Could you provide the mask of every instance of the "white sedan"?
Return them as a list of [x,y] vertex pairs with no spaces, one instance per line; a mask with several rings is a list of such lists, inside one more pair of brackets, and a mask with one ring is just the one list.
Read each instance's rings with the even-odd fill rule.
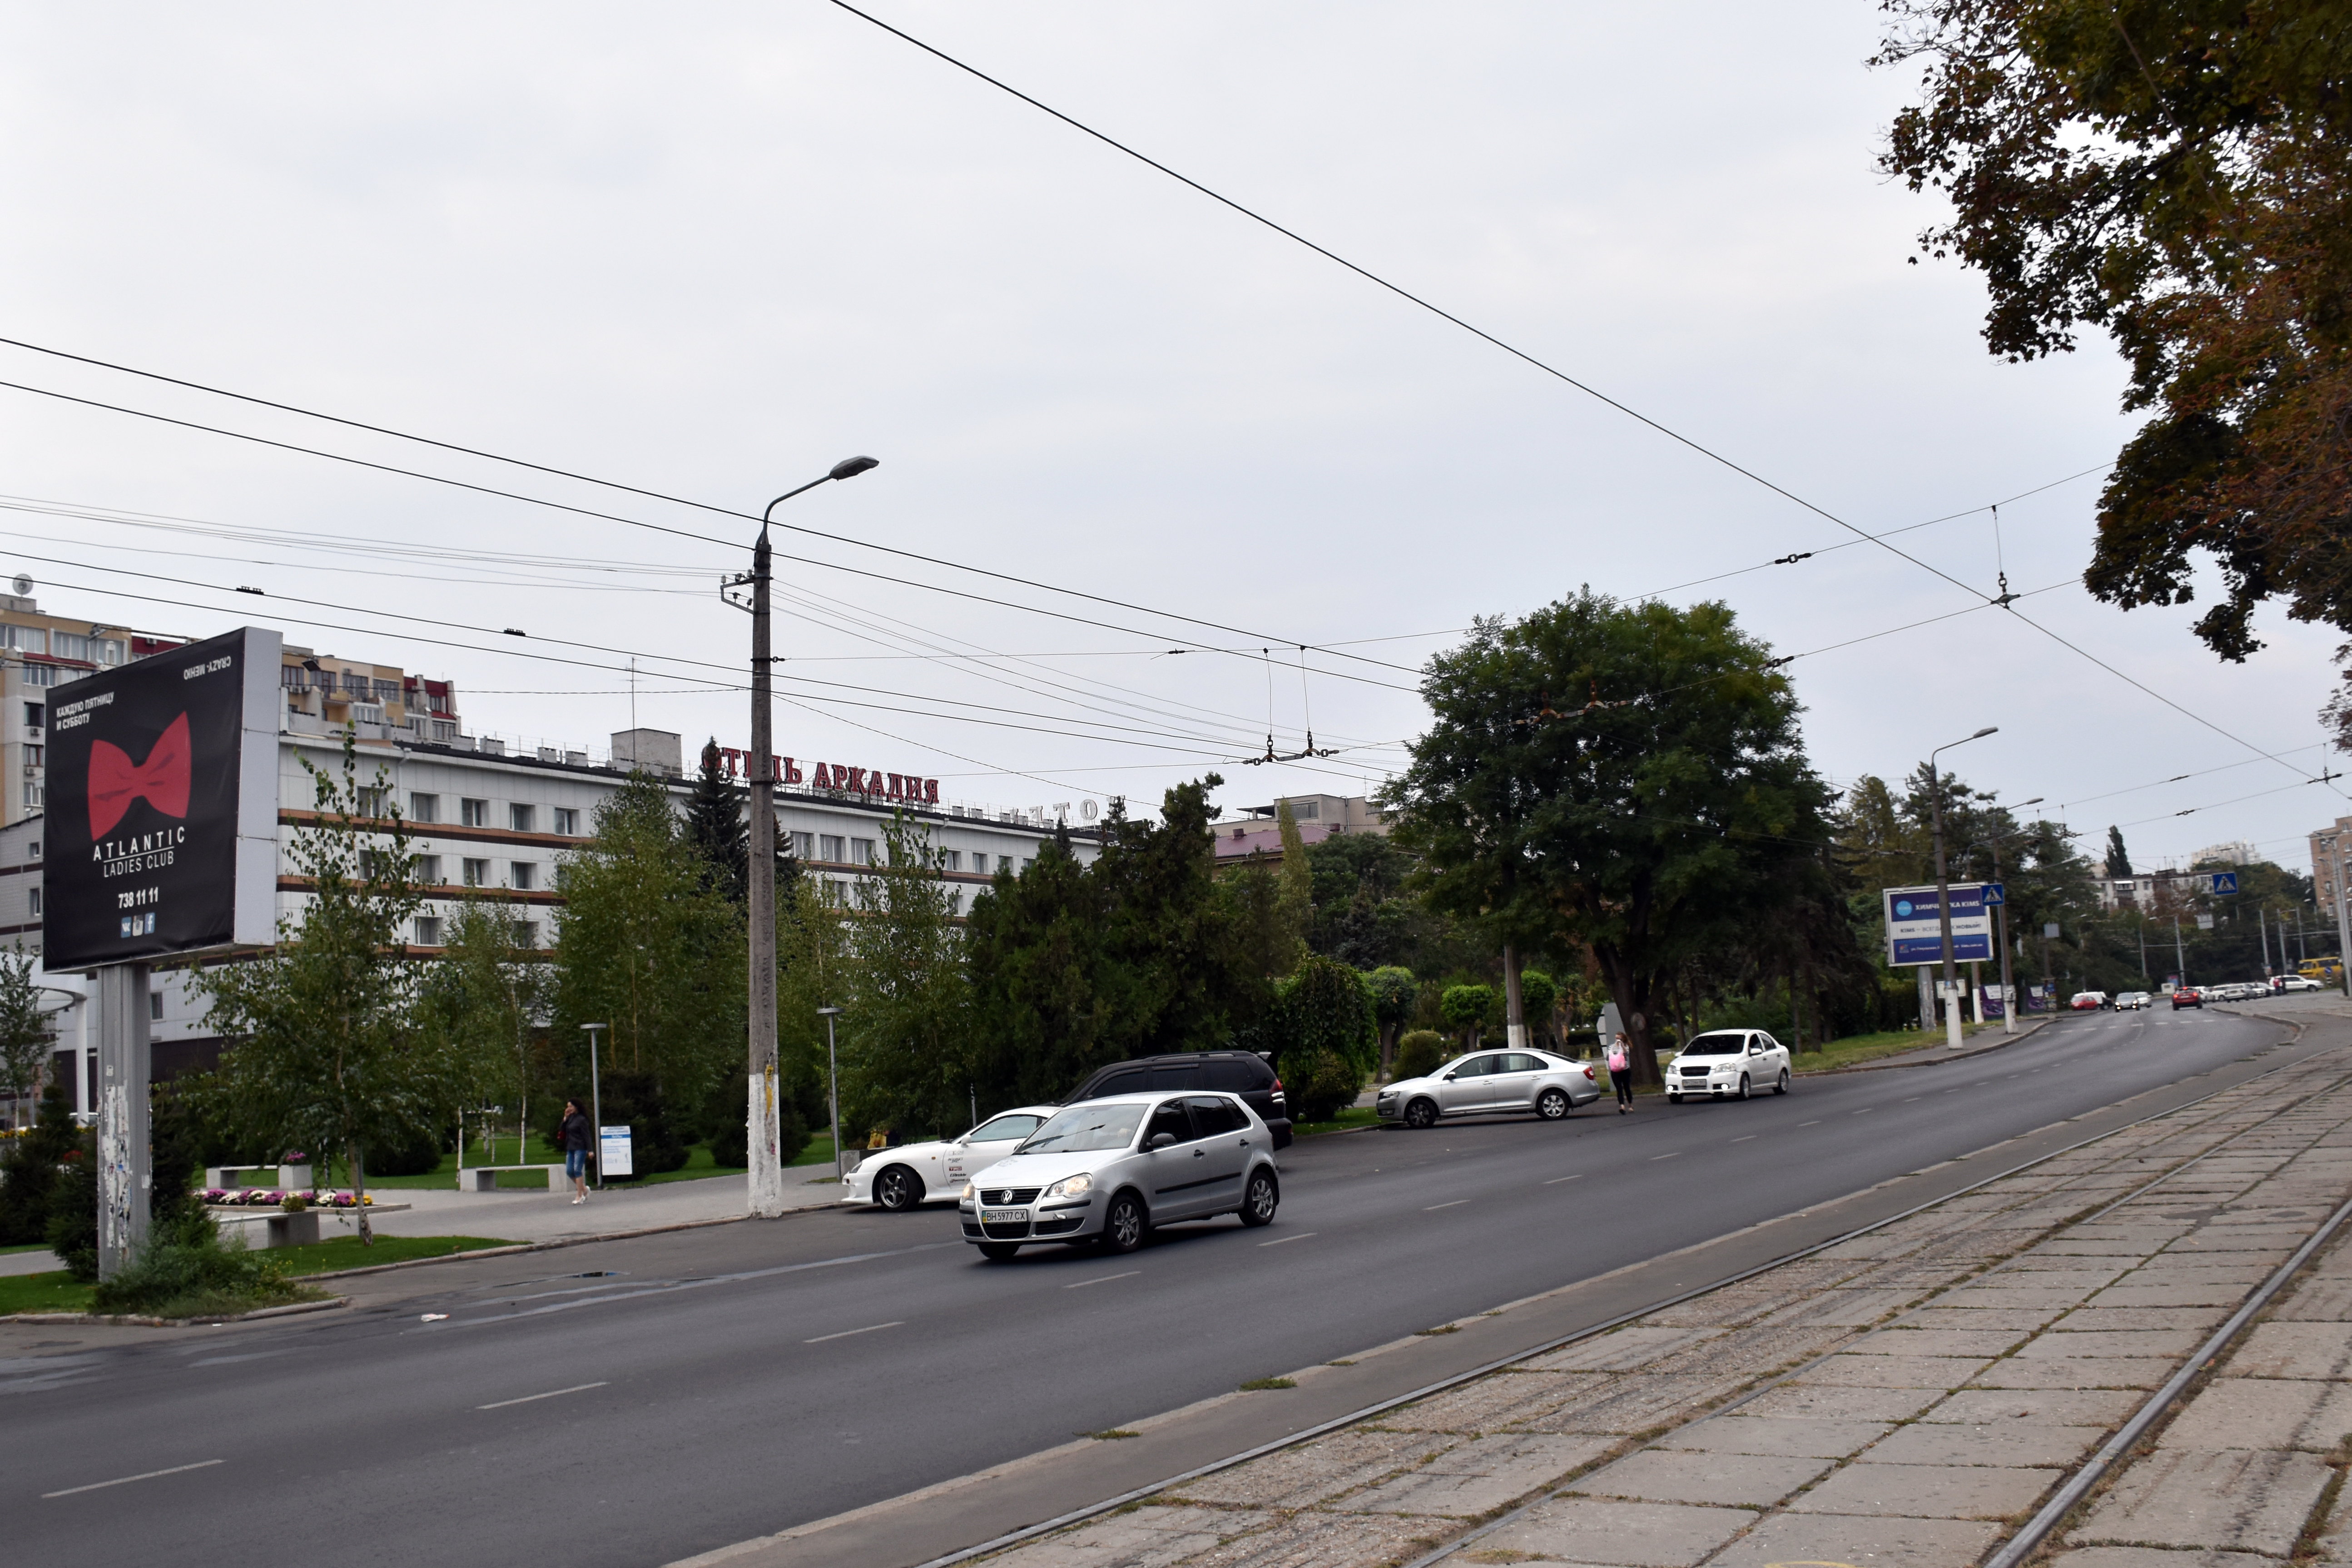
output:
[[967,1182],[1008,1155],[1061,1107],[1045,1105],[1019,1108],[995,1115],[959,1138],[905,1145],[869,1152],[846,1177],[843,1204],[873,1205],[894,1212],[908,1210],[927,1202],[954,1202]]
[[1670,1103],[1691,1098],[1745,1100],[1768,1089],[1775,1094],[1787,1094],[1790,1083],[1790,1053],[1770,1034],[1759,1030],[1723,1030],[1696,1035],[1663,1069],[1666,1097]]

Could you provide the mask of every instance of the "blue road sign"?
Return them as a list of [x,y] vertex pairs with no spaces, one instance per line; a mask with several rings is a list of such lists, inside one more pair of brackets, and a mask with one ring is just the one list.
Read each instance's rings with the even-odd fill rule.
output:
[[2235,894],[2238,890],[2238,878],[2235,872],[2217,872],[2211,874],[2211,891],[2215,896]]
[[1999,906],[2005,903],[2005,885],[1996,882],[1984,884],[1984,903],[1988,906]]

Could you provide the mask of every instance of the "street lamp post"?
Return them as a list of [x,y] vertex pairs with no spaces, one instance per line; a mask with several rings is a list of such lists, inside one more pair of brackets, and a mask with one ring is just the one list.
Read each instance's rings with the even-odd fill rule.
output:
[[826,1019],[829,1078],[829,1110],[836,1184],[845,1180],[838,1101],[837,1058],[835,1050],[835,1020],[845,1010],[838,1006],[828,1005],[818,1008],[818,1013]]
[[2348,998],[2352,996],[2352,919],[2348,919],[2343,854],[2336,849],[2340,836],[2326,836],[2318,840],[2322,847],[2330,849],[2331,879],[2334,885],[2339,946],[2340,979]]
[[878,466],[877,459],[860,455],[836,463],[827,474],[775,498],[764,508],[751,574],[730,580],[729,587],[750,586],[752,626],[748,846],[749,988],[748,1054],[749,1087],[747,1156],[751,1165],[748,1199],[751,1214],[774,1217],[785,1209],[778,1110],[774,853],[776,827],[773,805],[775,781],[772,728],[771,584],[770,521],[777,505],[822,484],[853,478]]
[[[2003,994],[2003,1033],[2013,1035],[2016,1031],[2016,1001],[2012,979],[2010,947],[2006,932],[2006,899],[2004,887],[2003,901],[1995,909],[1998,940],[2000,956],[2000,980]],[[1995,835],[1984,842],[1990,852],[1995,883],[2000,882],[2000,847],[2010,836]],[[2042,803],[2045,797],[2032,797],[2012,809],[2018,809]]]
[[1941,966],[1948,1047],[1958,1048],[1962,1043],[1961,1023],[1954,996],[1956,975],[1953,937],[1948,905],[1948,886],[1941,806],[1942,781],[1935,759],[1941,751],[1996,733],[1998,726],[1987,726],[1957,742],[1930,751],[1930,778],[1941,946]]
[[610,1026],[604,1023],[582,1024],[581,1028],[588,1034],[591,1057],[592,1080],[592,1149],[599,1157],[596,1161],[596,1189],[603,1190],[601,1157],[602,1127],[601,1111],[601,1089],[598,1058],[599,1033]]

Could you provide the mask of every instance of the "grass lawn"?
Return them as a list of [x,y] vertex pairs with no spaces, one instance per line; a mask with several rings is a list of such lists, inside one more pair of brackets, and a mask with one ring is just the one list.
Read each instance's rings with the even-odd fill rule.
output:
[[1323,1121],[1297,1123],[1293,1128],[1294,1137],[1313,1135],[1375,1125],[1379,1120],[1377,1112],[1370,1107],[1351,1107],[1341,1109],[1335,1119]]
[[609,1184],[615,1187],[638,1187],[667,1183],[745,1173],[747,1167],[719,1166],[715,1163],[711,1151],[706,1144],[690,1146],[687,1164],[677,1171],[651,1174]]
[[89,1310],[94,1286],[76,1283],[68,1273],[61,1270],[37,1274],[0,1277],[0,1314],[25,1312],[78,1312]]
[[437,1258],[457,1252],[515,1245],[502,1239],[458,1236],[431,1237],[377,1236],[373,1247],[362,1247],[355,1235],[313,1244],[273,1249],[268,1255],[297,1277],[426,1258]]
[[25,1252],[47,1249],[47,1242],[42,1243],[22,1244],[0,1247],[0,1255],[16,1254]]
[[[1846,1037],[1831,1042],[1825,1049],[1811,1049],[1791,1058],[1799,1072],[1849,1066],[1946,1044],[1942,1031],[1927,1032],[1913,1030],[1888,1031]],[[1997,1021],[1981,1026],[1964,1022],[1963,1038],[1971,1039],[1988,1031],[1999,1033],[2002,1026]],[[2021,1026],[2032,1020],[2021,1019]]]
[[821,1164],[831,1165],[834,1156],[833,1140],[828,1131],[814,1135],[806,1148],[791,1163],[793,1167]]

